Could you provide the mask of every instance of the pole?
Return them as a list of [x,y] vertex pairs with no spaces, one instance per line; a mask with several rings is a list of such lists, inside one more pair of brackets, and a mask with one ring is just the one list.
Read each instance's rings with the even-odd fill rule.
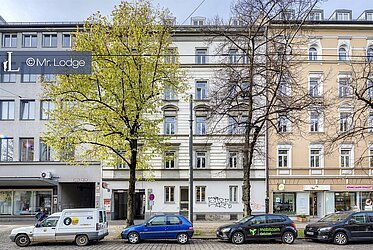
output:
[[189,220],[193,223],[193,95],[190,95],[190,105],[189,109],[190,109],[189,129],[189,197],[188,212],[188,216]]

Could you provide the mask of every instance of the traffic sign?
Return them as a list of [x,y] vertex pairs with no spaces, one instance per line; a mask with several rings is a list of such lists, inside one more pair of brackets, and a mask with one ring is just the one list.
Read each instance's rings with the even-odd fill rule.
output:
[[152,201],[155,199],[155,196],[152,192],[149,196],[149,200]]

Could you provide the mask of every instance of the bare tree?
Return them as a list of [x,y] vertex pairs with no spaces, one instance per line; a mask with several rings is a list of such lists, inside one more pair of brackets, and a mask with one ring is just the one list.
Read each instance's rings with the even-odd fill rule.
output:
[[[211,102],[211,121],[216,124],[215,129],[229,135],[241,133],[243,157],[244,184],[243,189],[244,215],[250,215],[252,211],[250,193],[251,189],[250,176],[256,154],[265,154],[264,141],[269,129],[274,129],[279,133],[288,132],[290,127],[305,122],[301,115],[311,107],[323,105],[323,100],[313,98],[309,94],[307,86],[300,77],[301,65],[294,59],[299,56],[295,52],[302,43],[297,37],[302,31],[301,27],[305,24],[310,11],[321,1],[317,0],[235,0],[232,6],[233,17],[228,25],[220,25],[212,28],[215,38],[223,41],[219,47],[219,53],[224,55],[221,60],[222,68],[217,71]],[[267,213],[269,208],[267,189],[266,206]]]

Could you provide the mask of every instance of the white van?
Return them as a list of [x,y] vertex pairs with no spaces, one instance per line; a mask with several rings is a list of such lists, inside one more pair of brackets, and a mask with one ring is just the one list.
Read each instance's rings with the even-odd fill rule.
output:
[[84,209],[66,209],[61,212],[54,213],[41,222],[33,226],[16,228],[11,231],[10,238],[11,240],[21,247],[27,246],[32,242],[50,242],[69,241],[74,242],[79,246],[85,246],[91,241],[97,241],[103,239],[108,233],[108,224],[105,209],[86,208]]

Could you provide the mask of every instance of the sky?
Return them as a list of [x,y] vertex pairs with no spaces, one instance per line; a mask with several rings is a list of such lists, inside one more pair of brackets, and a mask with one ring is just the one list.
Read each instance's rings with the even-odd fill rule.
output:
[[[120,2],[120,0],[0,0],[0,15],[8,22],[42,22],[65,21],[80,21],[84,20],[92,14],[98,11],[105,15],[109,15],[114,6]],[[230,10],[231,0],[152,0],[155,6],[163,8],[168,8],[176,18],[178,24],[190,24],[188,17],[201,2],[204,2],[192,16],[203,16],[208,18],[212,18],[218,16],[228,19],[230,15]],[[353,18],[357,18],[365,9],[373,9],[373,0],[326,0],[319,8],[324,9],[324,15],[327,19],[335,9],[351,9],[353,12]]]

